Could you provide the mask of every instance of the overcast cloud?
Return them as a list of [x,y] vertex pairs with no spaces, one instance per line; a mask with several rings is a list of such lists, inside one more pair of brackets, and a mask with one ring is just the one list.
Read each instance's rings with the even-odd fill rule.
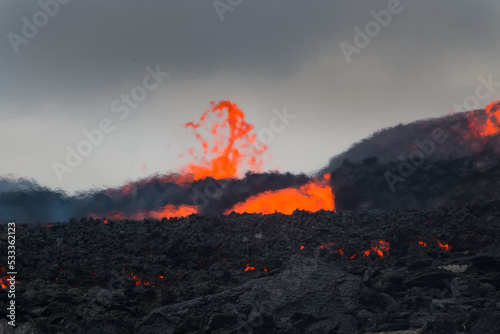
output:
[[[229,99],[238,104],[258,130],[269,126],[273,108],[284,109],[296,116],[284,130],[276,135],[269,148],[272,159],[266,168],[297,172],[311,172],[324,166],[332,156],[381,128],[424,118],[441,116],[456,103],[460,103],[476,89],[479,76],[492,77],[500,83],[500,19],[500,2],[493,0],[477,1],[455,0],[401,0],[401,11],[348,63],[339,45],[344,42],[354,45],[354,27],[364,28],[373,18],[369,11],[386,9],[390,1],[323,1],[315,0],[243,1],[231,11],[225,12],[221,21],[211,1],[193,1],[71,0],[60,8],[28,43],[19,45],[19,53],[15,52],[7,35],[11,32],[22,35],[23,16],[30,20],[41,8],[37,1],[2,0],[0,4],[0,111],[0,174],[33,178],[42,184],[71,191],[121,184],[127,180],[175,170],[186,161],[177,157],[196,143],[181,125],[200,116],[209,106],[210,101]],[[103,117],[113,119],[117,128],[70,174],[66,174],[61,184],[50,166],[53,161],[64,162],[66,145],[74,147],[83,137],[82,130],[96,128]],[[169,75],[123,122],[111,110],[112,102],[142,82],[149,66],[154,69],[157,65]],[[487,102],[500,99],[500,87]]]

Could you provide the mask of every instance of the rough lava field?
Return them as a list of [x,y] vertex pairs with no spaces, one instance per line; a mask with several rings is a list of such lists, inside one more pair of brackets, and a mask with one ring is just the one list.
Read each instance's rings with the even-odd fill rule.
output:
[[[5,333],[337,333],[499,333],[500,327],[500,200],[487,203],[433,210],[353,213],[349,212],[335,213],[323,211],[312,213],[297,211],[291,215],[232,214],[225,216],[195,216],[158,221],[115,221],[87,220],[38,226],[18,225],[18,239],[23,240],[19,252],[18,316],[21,324],[13,332],[3,319],[0,328]],[[7,302],[6,294],[1,294],[2,304]]]

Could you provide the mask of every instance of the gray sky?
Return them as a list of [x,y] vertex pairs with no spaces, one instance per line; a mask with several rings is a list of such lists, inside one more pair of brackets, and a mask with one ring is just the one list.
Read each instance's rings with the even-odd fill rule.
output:
[[[241,107],[258,131],[269,126],[275,108],[297,116],[269,144],[270,161],[266,168],[295,172],[311,172],[324,166],[332,156],[381,128],[424,118],[441,116],[456,103],[462,103],[466,97],[474,94],[480,76],[500,82],[500,19],[500,3],[496,0],[473,1],[459,0],[401,0],[400,13],[391,15],[391,21],[347,62],[339,44],[344,42],[354,45],[356,26],[364,30],[366,24],[374,19],[370,12],[386,9],[391,1],[245,0],[223,13],[221,21],[212,1],[191,1],[73,0],[59,6],[58,11],[15,51],[9,38],[9,32],[23,37],[23,16],[32,24],[41,8],[37,1],[1,0],[0,5],[0,128],[0,174],[34,178],[41,184],[70,191],[121,184],[127,180],[173,171],[188,160],[177,157],[196,143],[181,125],[197,118],[208,108],[210,101],[230,99]],[[82,130],[96,128],[104,117],[111,119],[116,128],[70,173],[65,174],[61,183],[50,166],[54,160],[64,164],[67,145],[74,148],[84,137]],[[142,83],[148,66],[154,68],[158,65],[169,74],[123,121],[110,108],[113,101]],[[500,88],[496,89],[481,105],[500,98]],[[224,4],[238,4],[237,0],[220,0]]]

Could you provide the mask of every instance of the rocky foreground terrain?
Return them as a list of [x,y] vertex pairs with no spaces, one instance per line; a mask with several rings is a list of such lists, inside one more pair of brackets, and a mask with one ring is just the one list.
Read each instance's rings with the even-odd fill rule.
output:
[[[0,333],[344,333],[479,333],[500,333],[500,200],[458,207],[415,211],[328,212],[261,215],[196,216],[159,221],[116,221],[85,220],[45,225],[18,225],[16,229],[17,265],[16,304],[17,308],[15,329],[8,325],[6,307],[0,309]],[[10,301],[4,288],[0,294],[0,303],[5,306]],[[0,249],[7,250],[6,238],[2,238]],[[7,226],[2,224],[0,231],[6,236]]]

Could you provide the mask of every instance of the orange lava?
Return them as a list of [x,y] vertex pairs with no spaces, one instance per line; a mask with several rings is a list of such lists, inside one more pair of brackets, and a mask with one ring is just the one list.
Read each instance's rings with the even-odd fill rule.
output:
[[131,274],[134,280],[135,280],[135,284],[138,285],[142,284],[141,283],[141,279],[139,278],[132,272]]
[[151,286],[154,288],[158,286],[160,284],[166,287],[170,286],[168,282],[159,282],[157,278],[163,279],[165,277],[160,275],[156,277],[157,276],[151,276],[151,279],[157,283],[153,283],[146,279],[138,277],[137,275],[132,272],[131,275],[134,281],[135,281],[135,285],[142,285]]
[[255,270],[255,267],[253,267],[248,264],[247,263],[247,268],[246,266],[245,271],[254,270]]
[[[330,242],[332,243],[325,243],[318,246],[319,249],[326,249],[334,246],[334,243]],[[344,253],[342,246],[334,249],[339,252],[342,256]]]
[[0,267],[0,273],[2,276],[0,278],[0,282],[2,289],[7,289],[7,276],[5,276],[6,271],[4,267]]
[[438,244],[440,248],[444,248],[446,251],[450,251],[451,250],[451,246],[450,246],[446,243],[445,243],[438,239],[434,239]]
[[[216,103],[211,101],[211,108],[205,111],[198,121],[187,122],[183,127],[192,129],[194,135],[201,143],[202,153],[196,156],[194,147],[188,150],[189,154],[198,161],[192,162],[180,168],[179,174],[162,175],[161,182],[174,182],[180,185],[188,184],[194,181],[207,178],[222,179],[233,179],[239,177],[244,171],[261,172],[263,168],[263,154],[267,151],[267,146],[257,141],[257,136],[253,132],[254,126],[245,121],[245,113],[234,103],[227,100]],[[331,176],[327,173],[321,178],[317,178],[298,188],[294,187],[273,191],[267,191],[249,198],[245,201],[236,204],[230,209],[225,211],[225,215],[232,212],[243,213],[254,213],[271,214],[276,212],[291,214],[296,210],[303,210],[311,212],[322,210],[334,211],[335,207],[332,189],[329,184]],[[176,217],[183,217],[193,214],[202,213],[196,206],[186,205],[166,205],[158,210],[152,210],[126,214],[120,211],[113,211],[101,216],[111,219],[117,220],[132,219],[130,220],[157,219]],[[107,193],[110,197],[135,195],[137,189],[148,184],[148,180],[130,182],[118,190],[109,189]],[[206,130],[213,139],[209,140],[202,134],[202,130]],[[95,213],[89,216],[96,219]]]
[[485,137],[492,136],[500,133],[500,101],[496,101],[485,107],[487,119],[485,121],[476,119],[472,113],[470,114],[472,118],[471,119],[471,123],[476,130],[477,131],[476,136]]
[[377,253],[377,255],[381,258],[383,258],[388,255],[390,247],[390,243],[384,240],[380,240],[377,242],[373,242],[371,248],[362,252],[364,257],[368,256],[373,252]]
[[[8,279],[11,276],[6,274],[7,271],[6,270],[4,266],[0,267],[0,284],[2,289],[8,289],[9,284]],[[20,282],[16,280],[15,281],[16,284]]]
[[[201,160],[197,163],[192,162],[182,168],[181,173],[180,182],[186,182],[211,177],[216,179],[235,178],[242,172],[242,165],[246,164],[251,172],[258,172],[262,171],[262,156],[267,149],[267,146],[257,142],[257,135],[251,133],[255,126],[245,121],[245,115],[241,109],[233,102],[227,100],[216,103],[211,102],[212,107],[201,116],[198,123],[193,122],[189,122],[184,125],[187,128],[192,128],[194,134],[201,143],[203,150],[203,154]],[[202,127],[211,132],[213,138],[211,143],[199,133]],[[216,121],[209,125],[206,118],[215,113]],[[188,151],[191,156],[195,157],[195,150],[192,148]],[[226,111],[227,109],[227,117],[224,117]]]
[[[123,220],[127,219],[132,220],[155,219],[160,220],[164,218],[181,217],[185,217],[194,214],[198,214],[198,209],[196,206],[186,205],[174,205],[168,204],[157,210],[147,210],[139,212],[132,214],[126,214],[120,211],[109,212],[109,213],[102,215],[97,215],[93,214],[89,216],[95,219],[100,216],[104,216],[109,219],[114,220]],[[107,223],[107,220],[104,222]]]
[[315,179],[298,188],[289,188],[273,191],[267,191],[249,198],[245,201],[237,204],[224,213],[228,214],[232,212],[241,213],[254,213],[271,214],[277,212],[285,214],[291,214],[296,210],[303,210],[311,212],[322,210],[334,211],[334,196],[331,188],[326,180]]

